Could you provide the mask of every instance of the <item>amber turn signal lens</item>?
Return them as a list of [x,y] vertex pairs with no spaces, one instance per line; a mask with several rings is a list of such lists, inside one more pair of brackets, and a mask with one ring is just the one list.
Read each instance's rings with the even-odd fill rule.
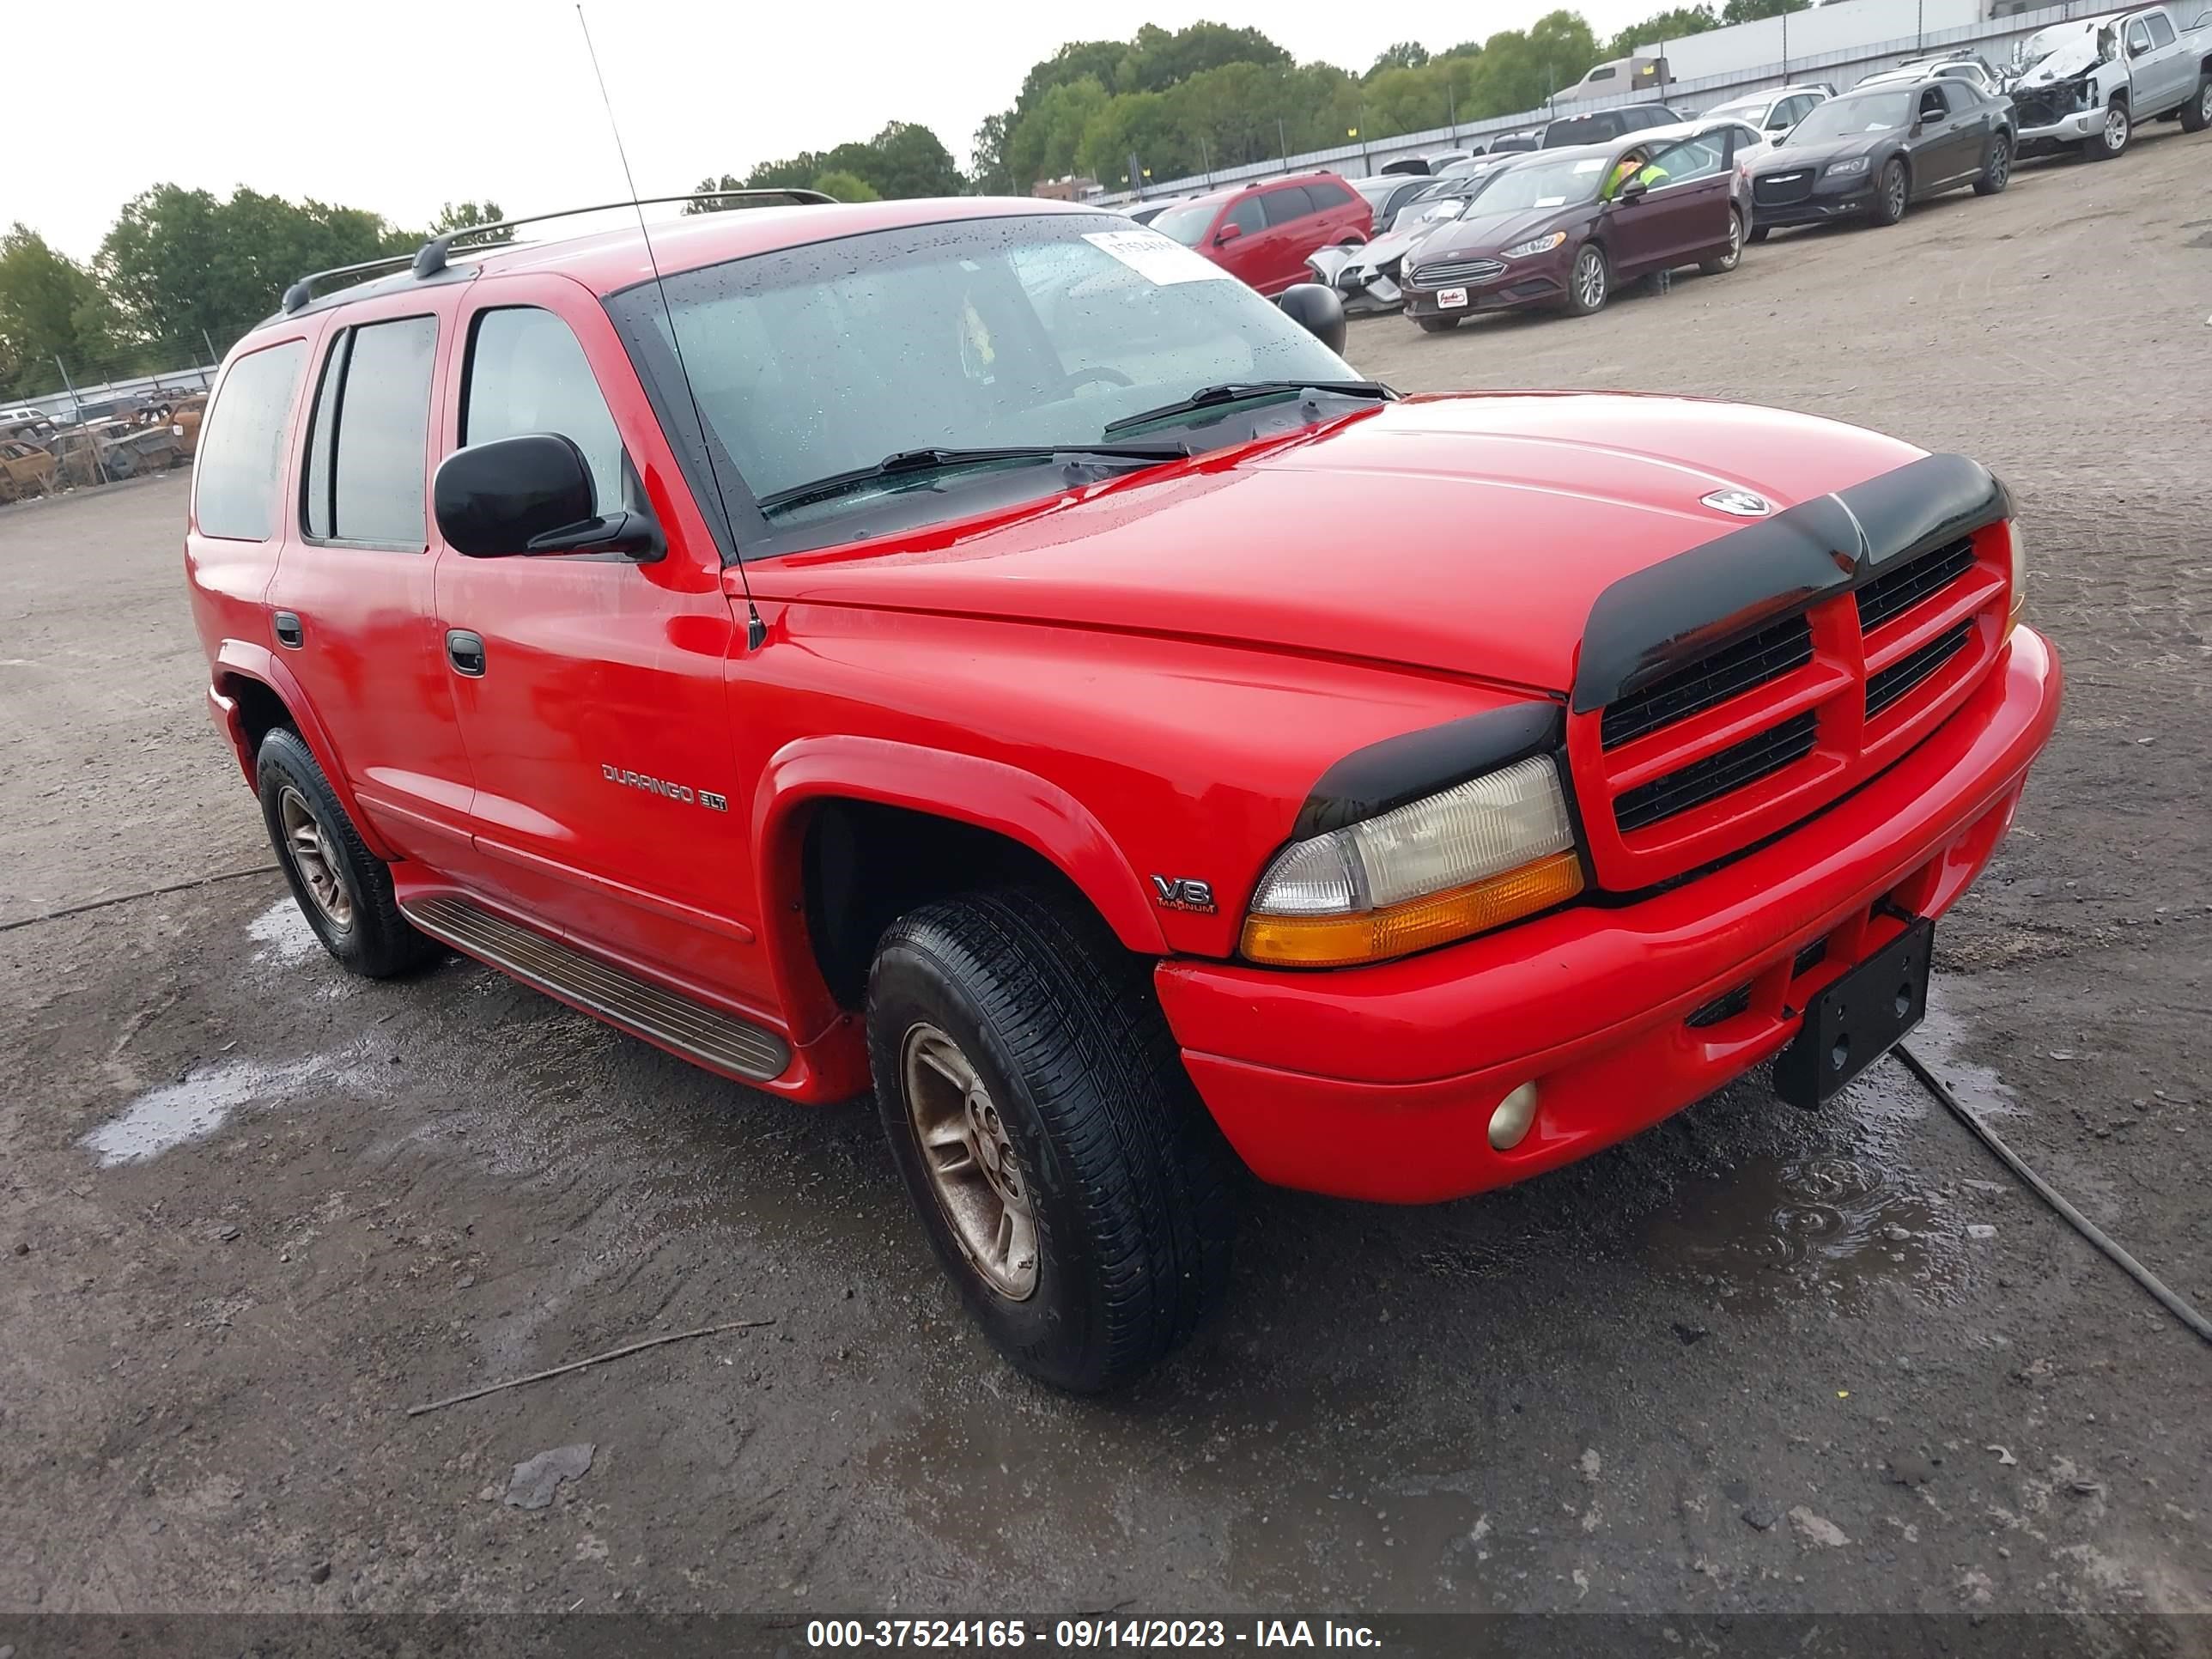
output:
[[1242,955],[1255,963],[1315,967],[1343,966],[1395,957],[1493,928],[1574,897],[1583,888],[1580,863],[1573,853],[1559,853],[1468,885],[1362,914],[1309,916],[1249,915],[1243,930]]

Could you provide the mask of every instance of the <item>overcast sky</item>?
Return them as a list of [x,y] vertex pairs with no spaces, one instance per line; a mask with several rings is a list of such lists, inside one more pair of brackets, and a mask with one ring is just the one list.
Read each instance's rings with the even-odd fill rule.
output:
[[[64,0],[8,6],[5,57],[15,70],[12,161],[0,166],[0,224],[22,219],[75,258],[88,258],[124,200],[165,179],[227,194],[235,185],[368,208],[403,224],[427,223],[444,200],[490,197],[516,215],[626,195],[568,0],[383,0],[366,7],[240,0],[129,0],[97,10]],[[674,194],[708,173],[743,173],[757,161],[870,135],[889,118],[932,126],[965,167],[972,131],[983,115],[1009,105],[1027,68],[1068,38],[1129,34],[1146,20],[1173,29],[1200,18],[1261,27],[1297,57],[1363,70],[1392,41],[1413,35],[1434,50],[1531,22],[1558,0],[1486,0],[1437,9],[1434,25],[1417,24],[1406,8],[1316,0],[1176,0],[1080,9],[1017,0],[811,5],[739,0],[592,0],[586,10],[642,195]],[[1656,9],[1658,0],[1586,0],[1579,8],[1602,36]]]

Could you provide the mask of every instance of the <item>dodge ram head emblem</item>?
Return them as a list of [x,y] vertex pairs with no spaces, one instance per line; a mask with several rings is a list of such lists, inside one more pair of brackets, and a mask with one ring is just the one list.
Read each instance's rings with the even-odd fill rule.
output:
[[1755,492],[1738,488],[1715,490],[1701,498],[1702,504],[1723,513],[1746,519],[1761,518],[1770,515],[1773,510],[1771,503]]
[[1174,878],[1155,874],[1151,878],[1158,903],[1162,908],[1212,915],[1216,908],[1210,882],[1191,878]]

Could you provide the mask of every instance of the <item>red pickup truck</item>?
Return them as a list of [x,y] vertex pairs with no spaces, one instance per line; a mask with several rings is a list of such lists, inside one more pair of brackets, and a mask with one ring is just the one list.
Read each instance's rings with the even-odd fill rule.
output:
[[227,361],[199,446],[185,556],[210,696],[308,921],[347,969],[390,976],[453,947],[732,1079],[809,1103],[872,1092],[929,1238],[978,1322],[1013,1364],[1064,1389],[1110,1387],[1172,1350],[1224,1290],[1241,1175],[1354,1199],[1431,1202],[1519,1180],[1620,1140],[1770,1059],[1784,1097],[1823,1103],[1920,1017],[1933,924],[1991,857],[2059,711],[2059,665],[2021,617],[2022,541],[2004,489],[1982,466],[1833,422],[1759,409],[1641,396],[1526,393],[1402,398],[1348,368],[1333,295],[1300,286],[1273,305],[1168,238],[1079,206],[977,200],[759,206],[562,241],[427,245],[410,267],[324,295],[306,282]]

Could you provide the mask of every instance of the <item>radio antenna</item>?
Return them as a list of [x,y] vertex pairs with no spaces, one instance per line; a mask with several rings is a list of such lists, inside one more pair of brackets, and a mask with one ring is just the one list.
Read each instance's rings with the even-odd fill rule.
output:
[[652,244],[650,233],[582,5],[578,3],[576,14],[606,112],[633,208],[635,211],[653,280],[667,325],[672,347],[698,432],[701,452],[714,488],[716,505],[738,571],[747,611],[747,642],[749,650],[758,650],[765,641],[767,630],[750,591],[749,576],[740,553],[708,433],[688,368],[676,319]]

